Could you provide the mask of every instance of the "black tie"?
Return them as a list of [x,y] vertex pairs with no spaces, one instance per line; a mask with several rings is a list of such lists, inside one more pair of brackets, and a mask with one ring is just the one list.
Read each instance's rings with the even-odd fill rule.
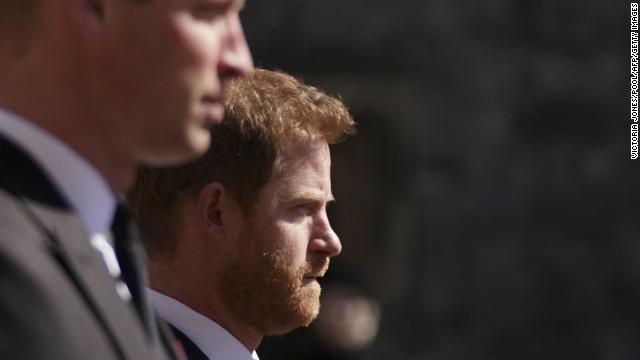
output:
[[121,271],[121,277],[128,287],[131,294],[131,301],[142,322],[149,341],[158,359],[183,359],[174,353],[174,344],[175,340],[168,331],[160,331],[149,297],[144,288],[147,284],[146,273],[146,254],[142,244],[138,237],[137,228],[132,220],[126,204],[122,202],[118,202],[112,227],[114,242],[114,248]]
[[146,283],[144,276],[144,252],[141,244],[136,235],[137,231],[136,227],[125,204],[120,201],[117,206],[112,227],[114,242],[114,249],[120,266],[122,279],[128,287],[131,294],[133,304],[137,312],[141,319],[147,333],[151,339],[156,339],[157,336],[155,322],[155,318],[147,295],[143,287]]

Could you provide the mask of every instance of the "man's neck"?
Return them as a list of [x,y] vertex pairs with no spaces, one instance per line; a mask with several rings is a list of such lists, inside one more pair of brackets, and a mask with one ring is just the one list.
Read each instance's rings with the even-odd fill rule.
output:
[[113,140],[101,129],[96,117],[102,115],[88,110],[84,102],[86,96],[78,86],[78,71],[71,66],[72,62],[54,45],[47,45],[45,41],[39,41],[25,54],[19,58],[12,58],[0,48],[0,106],[24,118],[42,128],[68,145],[89,162],[101,173],[114,193],[124,193],[134,181],[136,162],[127,155],[127,150],[112,144]]
[[[157,265],[150,264],[150,284],[151,288],[182,303],[197,312],[218,324],[234,336],[251,352],[255,351],[263,339],[264,335],[255,328],[236,319],[228,312],[220,299],[216,290],[206,291],[208,285],[184,285],[187,276],[176,277],[176,273],[164,268],[170,272],[159,275]],[[196,292],[190,292],[190,289],[195,289]]]
[[72,120],[66,122],[61,120],[59,121],[50,117],[45,121],[39,121],[43,118],[28,109],[22,110],[18,107],[7,105],[0,99],[0,106],[18,115],[26,120],[31,122],[66,144],[87,161],[92,164],[105,180],[111,191],[116,194],[124,194],[132,183],[135,175],[135,163],[126,157],[125,154],[117,151],[111,151],[107,146],[100,142],[100,137],[91,130],[86,128],[86,123],[81,126],[75,127]]
[[0,88],[0,106],[14,113],[36,125],[66,144],[95,167],[105,180],[113,193],[125,193],[133,181],[135,174],[135,162],[128,158],[124,152],[117,150],[113,150],[95,130],[91,128],[91,119],[85,119],[81,121],[74,120],[73,116],[66,117],[58,112],[47,107],[39,101],[33,101],[29,107],[4,95]]

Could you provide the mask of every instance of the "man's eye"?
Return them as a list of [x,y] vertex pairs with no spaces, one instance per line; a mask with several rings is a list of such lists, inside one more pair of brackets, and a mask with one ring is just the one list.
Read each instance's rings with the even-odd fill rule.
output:
[[313,204],[309,203],[300,203],[302,204],[298,204],[293,207],[293,210],[299,213],[308,214],[312,212]]
[[301,203],[303,204],[298,204],[293,207],[293,208],[299,210],[306,209],[310,206],[309,205],[308,203]]

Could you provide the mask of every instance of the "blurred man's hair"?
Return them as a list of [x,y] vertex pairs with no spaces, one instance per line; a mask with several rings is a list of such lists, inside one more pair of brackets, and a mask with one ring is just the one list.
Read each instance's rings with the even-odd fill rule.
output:
[[297,141],[320,140],[332,144],[353,133],[355,124],[342,102],[279,71],[257,69],[251,75],[231,81],[225,89],[225,119],[212,130],[211,147],[202,158],[189,164],[171,168],[141,168],[134,186],[129,195],[130,205],[138,221],[142,238],[150,254],[171,255],[175,248],[175,227],[181,216],[175,211],[179,195],[195,197],[205,185],[213,181],[221,183],[240,205],[245,215],[251,215],[252,207],[263,185],[282,171],[286,165],[282,160],[281,153],[291,144]]

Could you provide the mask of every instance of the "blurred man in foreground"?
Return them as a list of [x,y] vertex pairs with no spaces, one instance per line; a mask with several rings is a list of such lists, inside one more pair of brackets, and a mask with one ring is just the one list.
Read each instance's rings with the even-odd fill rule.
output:
[[133,181],[137,164],[167,165],[194,159],[208,149],[210,128],[223,119],[222,83],[250,71],[252,64],[238,16],[242,2],[234,0],[2,0],[0,4],[0,318],[0,359],[144,359],[174,357],[169,345],[159,337],[157,324],[143,288],[146,277],[139,244],[129,235],[127,216],[119,216],[113,235],[110,229],[118,194],[124,193]]
[[142,236],[150,255],[151,295],[158,314],[173,326],[190,359],[257,359],[255,351],[264,336],[282,334],[309,323],[318,315],[320,288],[317,280],[327,271],[330,258],[340,253],[341,245],[327,218],[326,205],[334,199],[331,190],[329,145],[353,132],[354,124],[343,103],[282,73],[257,69],[251,76],[229,83],[225,120],[212,132],[212,147],[203,158],[189,165],[165,169],[142,169],[137,183],[130,195],[130,201],[140,223]]

